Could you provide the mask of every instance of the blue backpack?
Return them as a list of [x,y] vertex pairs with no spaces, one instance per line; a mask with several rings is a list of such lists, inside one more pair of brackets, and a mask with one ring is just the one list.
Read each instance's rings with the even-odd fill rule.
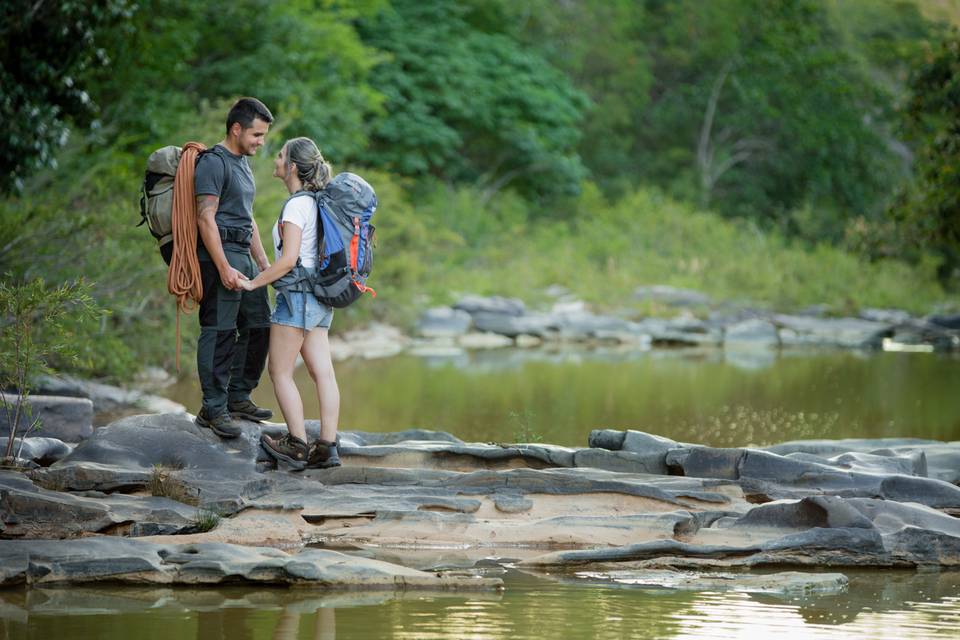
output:
[[375,227],[370,223],[378,204],[374,190],[364,179],[352,173],[344,172],[334,177],[323,190],[316,192],[298,192],[290,198],[306,194],[316,198],[318,218],[318,269],[304,269],[298,261],[294,277],[299,282],[291,288],[287,277],[282,278],[275,286],[292,290],[310,290],[321,303],[337,308],[347,307],[368,291],[375,298],[376,292],[365,284],[373,265],[373,243]]

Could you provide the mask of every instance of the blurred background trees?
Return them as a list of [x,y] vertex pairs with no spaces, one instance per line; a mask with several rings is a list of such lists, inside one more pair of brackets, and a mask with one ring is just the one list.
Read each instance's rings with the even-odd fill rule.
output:
[[[519,255],[514,237],[538,248],[526,286],[565,280],[602,302],[612,290],[591,287],[582,270],[620,287],[638,279],[683,282],[797,306],[831,289],[820,281],[782,296],[747,288],[742,273],[766,269],[776,260],[740,266],[736,242],[664,242],[672,228],[657,226],[658,239],[636,222],[670,210],[677,225],[708,226],[716,237],[755,237],[785,252],[837,252],[869,271],[904,274],[904,282],[932,279],[932,296],[955,295],[960,264],[958,208],[958,62],[960,3],[955,0],[471,0],[294,0],[278,3],[261,0],[93,0],[89,2],[10,0],[0,10],[0,108],[11,135],[0,154],[0,272],[61,283],[82,272],[96,283],[93,293],[112,312],[96,343],[102,371],[123,370],[143,360],[144,326],[163,336],[166,302],[147,235],[133,228],[136,194],[146,154],[161,145],[195,139],[212,144],[221,138],[226,106],[239,95],[258,95],[277,115],[266,154],[288,136],[313,136],[336,166],[372,172],[384,193],[382,271],[398,296],[357,313],[409,319],[418,293],[437,301],[454,287],[480,291],[511,286],[489,276],[504,259]],[[270,182],[268,159],[257,158],[258,215],[269,230],[282,194]],[[422,252],[430,252],[443,276],[424,285]],[[906,285],[899,297],[888,287],[882,300],[919,305]],[[646,246],[646,258],[627,268],[626,254]],[[876,302],[877,287],[855,294]],[[709,284],[717,273],[731,273],[727,281]],[[702,213],[713,223],[690,222]]]

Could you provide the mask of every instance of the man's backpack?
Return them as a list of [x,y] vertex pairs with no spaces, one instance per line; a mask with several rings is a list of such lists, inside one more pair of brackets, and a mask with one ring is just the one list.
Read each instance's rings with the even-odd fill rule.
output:
[[364,179],[352,173],[344,172],[334,177],[325,188],[317,192],[303,192],[294,195],[308,194],[314,197],[317,205],[318,227],[317,268],[309,270],[303,277],[292,276],[300,281],[298,287],[307,287],[321,303],[337,308],[349,306],[366,292],[376,295],[374,290],[365,285],[373,267],[373,248],[375,227],[370,223],[378,204],[374,190]]
[[[148,157],[144,180],[141,186],[140,203],[141,222],[136,226],[141,226],[146,223],[150,232],[157,241],[163,259],[169,266],[173,251],[173,222],[172,217],[175,178],[182,153],[181,147],[170,145],[156,150]],[[208,152],[224,158],[212,148],[198,152],[197,159]],[[229,180],[230,172],[225,170],[225,180]]]
[[169,265],[172,253],[173,231],[172,215],[174,192],[174,180],[182,151],[180,147],[170,145],[154,151],[148,158],[144,181],[141,187],[140,207],[141,219],[140,226],[146,223],[150,232],[156,239],[165,262]]

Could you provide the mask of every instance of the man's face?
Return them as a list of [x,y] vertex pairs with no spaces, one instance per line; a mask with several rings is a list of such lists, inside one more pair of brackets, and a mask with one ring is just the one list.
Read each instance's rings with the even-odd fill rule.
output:
[[255,118],[249,128],[242,128],[239,123],[234,123],[233,128],[233,132],[238,136],[237,143],[242,155],[251,156],[255,155],[258,149],[264,144],[266,135],[269,129],[269,124],[262,120]]

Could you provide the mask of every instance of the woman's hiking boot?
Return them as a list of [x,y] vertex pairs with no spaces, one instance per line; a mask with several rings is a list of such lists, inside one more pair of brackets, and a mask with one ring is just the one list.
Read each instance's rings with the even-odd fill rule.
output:
[[257,422],[268,420],[274,416],[271,410],[257,406],[252,400],[247,399],[242,401],[232,402],[228,403],[228,410],[232,417],[245,419]]
[[309,447],[305,442],[294,436],[287,432],[276,440],[265,434],[261,436],[261,445],[270,455],[279,461],[285,462],[297,470],[301,470],[306,466],[309,453]]
[[333,443],[318,439],[311,443],[306,467],[311,469],[320,468],[328,468],[341,466],[341,462],[338,450],[339,436]]
[[237,437],[242,434],[242,429],[234,422],[229,413],[225,412],[212,417],[208,415],[206,409],[202,408],[197,414],[195,422],[198,426],[211,429],[215,434],[222,438],[232,439]]

